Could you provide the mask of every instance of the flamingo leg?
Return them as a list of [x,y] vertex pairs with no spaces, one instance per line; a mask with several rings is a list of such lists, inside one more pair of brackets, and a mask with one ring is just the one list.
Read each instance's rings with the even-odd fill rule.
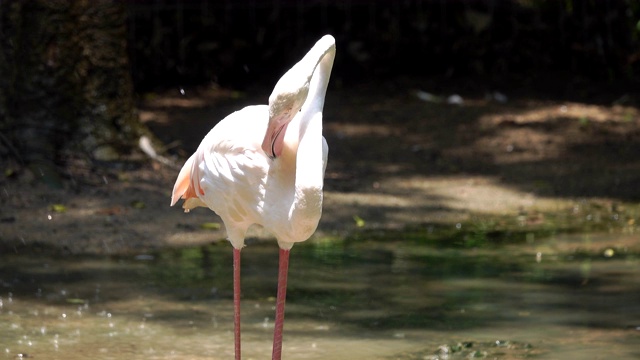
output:
[[240,318],[240,297],[241,293],[240,272],[240,260],[241,256],[240,249],[233,248],[233,258],[234,300],[234,329],[235,351],[235,360],[241,360],[241,341]]
[[280,360],[282,351],[282,340],[284,320],[285,303],[286,299],[287,280],[289,259],[290,250],[280,249],[279,256],[278,287],[277,291],[275,324],[272,360]]

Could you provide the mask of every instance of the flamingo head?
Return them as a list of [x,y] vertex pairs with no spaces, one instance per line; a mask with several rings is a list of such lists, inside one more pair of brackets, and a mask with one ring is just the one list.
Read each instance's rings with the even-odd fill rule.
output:
[[335,48],[335,40],[331,35],[326,35],[318,41],[306,55],[280,78],[269,98],[269,120],[268,127],[263,140],[262,147],[263,151],[272,159],[281,155],[284,144],[284,136],[286,132],[287,126],[295,116],[301,110],[307,99],[309,93],[311,80],[314,75],[317,65],[330,50]]

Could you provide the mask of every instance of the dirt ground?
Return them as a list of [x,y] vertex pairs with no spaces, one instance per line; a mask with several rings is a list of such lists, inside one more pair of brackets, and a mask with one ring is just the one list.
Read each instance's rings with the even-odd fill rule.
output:
[[[325,133],[330,149],[325,186],[325,203],[323,217],[315,237],[340,236],[368,229],[402,229],[408,226],[445,225],[470,222],[485,217],[520,218],[527,223],[537,223],[556,213],[576,213],[576,208],[596,206],[610,215],[631,207],[640,199],[640,110],[625,101],[630,95],[622,91],[607,96],[621,101],[570,101],[542,95],[474,92],[460,93],[462,103],[448,97],[456,92],[443,90],[431,93],[414,81],[388,81],[382,83],[330,88],[325,106]],[[97,254],[141,253],[167,246],[182,246],[207,243],[224,239],[224,229],[217,216],[203,207],[184,215],[180,207],[169,207],[170,194],[178,169],[155,161],[145,161],[135,166],[118,165],[88,169],[81,174],[72,171],[63,189],[52,189],[29,176],[5,177],[0,182],[0,251],[21,251],[25,249],[52,248],[62,252]],[[249,104],[266,102],[268,90],[243,93],[211,88],[201,88],[146,95],[140,102],[140,117],[167,146],[166,153],[179,167],[216,122],[231,112]],[[268,238],[259,228],[250,234],[255,239]],[[628,221],[635,221],[634,214],[627,214]]]

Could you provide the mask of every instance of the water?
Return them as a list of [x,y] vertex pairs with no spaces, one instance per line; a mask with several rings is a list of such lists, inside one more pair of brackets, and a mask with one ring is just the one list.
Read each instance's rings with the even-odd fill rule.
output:
[[[640,357],[640,269],[639,238],[634,235],[586,235],[557,236],[541,240],[482,247],[438,246],[387,236],[374,240],[318,241],[297,245],[292,249],[283,356],[288,359],[457,359],[479,358],[518,359],[524,358],[565,359],[630,359]],[[233,355],[231,248],[227,243],[196,248],[172,249],[157,253],[117,257],[81,257],[34,251],[0,255],[0,359],[231,359]],[[264,359],[270,358],[277,272],[277,248],[275,243],[252,244],[243,250],[243,358]]]

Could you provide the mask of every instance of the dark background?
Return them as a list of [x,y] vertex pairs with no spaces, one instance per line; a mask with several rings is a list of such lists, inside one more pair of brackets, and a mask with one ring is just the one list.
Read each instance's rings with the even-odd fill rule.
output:
[[256,84],[270,84],[324,33],[334,34],[340,51],[333,74],[338,86],[402,76],[427,78],[445,87],[453,81],[458,89],[485,90],[495,87],[534,89],[552,96],[587,97],[597,92],[583,89],[594,86],[637,86],[640,78],[640,3],[631,1],[376,1],[240,1],[163,1],[126,3],[129,53],[135,89],[141,91],[214,82],[226,87],[240,89]]

